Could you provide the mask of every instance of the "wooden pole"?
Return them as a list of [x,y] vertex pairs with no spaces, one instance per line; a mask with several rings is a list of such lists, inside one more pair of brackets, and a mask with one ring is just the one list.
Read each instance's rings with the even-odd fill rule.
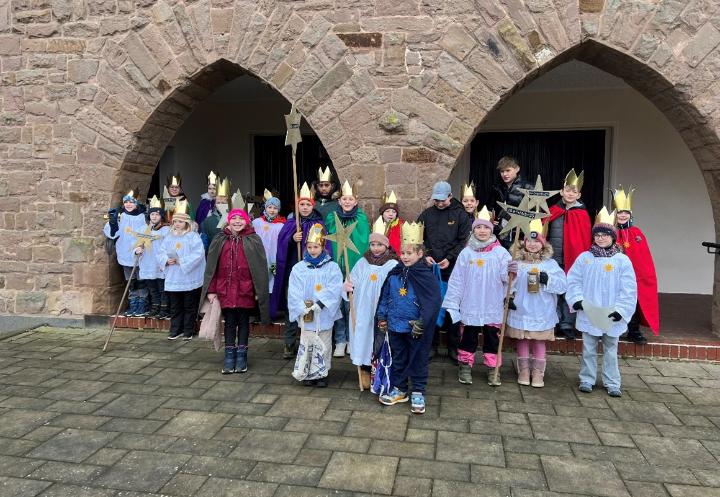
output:
[[[352,331],[353,337],[355,333],[356,317],[355,310],[353,300],[353,293],[349,291],[348,296],[350,317],[352,326]],[[345,272],[347,281],[351,281],[350,278],[350,270],[349,263],[347,246],[343,246],[343,253]],[[357,370],[359,386],[361,392],[364,391],[362,380],[362,375],[360,366],[357,366]]]
[[120,311],[129,291],[129,287],[136,272],[138,266],[139,256],[135,253],[134,261],[134,265],[132,269],[131,274],[126,285],[125,289],[118,307],[110,330],[107,336],[103,347],[102,352],[106,352],[110,340],[116,326],[117,320],[119,316]]
[[[293,147],[292,155],[294,190],[295,205],[294,216],[295,214],[296,233],[301,233],[300,220],[299,208],[298,187],[298,181],[296,159],[296,149],[297,148]],[[302,254],[301,243],[299,240],[297,243],[297,248],[298,262],[302,261]]]

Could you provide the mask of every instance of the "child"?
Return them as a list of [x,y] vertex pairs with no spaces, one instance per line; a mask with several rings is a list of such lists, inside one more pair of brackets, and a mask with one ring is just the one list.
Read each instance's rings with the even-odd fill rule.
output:
[[568,302],[577,313],[577,329],[583,333],[583,352],[581,362],[579,391],[586,393],[591,392],[595,384],[597,372],[597,344],[602,339],[603,351],[603,385],[611,397],[618,397],[622,396],[620,374],[617,357],[618,337],[626,331],[627,325],[635,310],[637,299],[637,288],[635,276],[631,261],[616,244],[615,213],[608,214],[607,209],[603,207],[592,230],[593,240],[590,250],[580,254],[568,273],[566,298]]
[[[517,160],[510,156],[504,156],[498,162],[497,169],[500,181],[494,185],[490,195],[489,207],[496,216],[495,227],[495,233],[497,236],[510,218],[508,214],[498,206],[498,202],[502,202],[512,206],[518,206],[525,194],[520,189],[533,189],[533,185],[520,176],[520,166]],[[510,247],[514,238],[514,230],[510,230],[499,241],[506,249]]]
[[467,245],[460,254],[448,282],[448,286],[442,306],[447,310],[453,323],[461,322],[460,342],[458,349],[458,382],[465,384],[472,384],[471,370],[478,345],[478,336],[482,332],[484,363],[492,372],[498,362],[498,334],[503,318],[505,290],[508,280],[508,272],[517,272],[517,263],[511,260],[510,254],[501,245],[493,233],[493,224],[491,215],[487,208],[483,206],[472,226],[472,232]]
[[628,323],[627,340],[642,344],[647,342],[639,327],[640,323],[649,327],[656,336],[659,332],[659,311],[657,281],[654,263],[646,237],[640,229],[634,225],[634,219],[632,215],[632,199],[634,190],[632,188],[627,195],[621,187],[613,192],[614,202],[617,213],[617,223],[619,243],[631,261],[636,275],[638,288],[638,304],[634,314]]
[[225,178],[218,186],[211,210],[207,213],[205,218],[200,224],[200,233],[206,252],[211,242],[214,238],[224,227],[227,214],[232,207],[229,195],[231,186],[229,179]]
[[323,226],[318,223],[312,226],[308,232],[306,246],[302,261],[298,262],[291,270],[288,291],[288,317],[300,325],[302,320],[301,339],[293,372],[293,376],[307,386],[327,387],[327,378],[331,365],[332,339],[332,326],[340,314],[339,308],[343,283],[342,274],[338,266],[324,249],[325,235]]
[[380,333],[388,332],[392,358],[391,381],[392,389],[379,397],[379,401],[386,406],[408,401],[409,380],[413,386],[410,396],[411,412],[421,414],[425,412],[425,394],[427,382],[429,358],[428,354],[432,343],[438,313],[440,309],[440,290],[439,283],[432,270],[425,262],[425,250],[422,244],[424,233],[423,225],[419,223],[405,223],[402,227],[401,264],[397,264],[389,273],[384,284],[378,305],[376,316]]
[[[369,234],[370,228],[366,214],[358,205],[358,197],[356,192],[346,179],[342,187],[340,200],[336,210],[329,213],[325,219],[325,224],[328,234],[334,234],[336,230],[336,222],[335,213],[339,218],[344,227],[353,223],[357,223],[350,237],[358,251],[347,250],[348,264],[344,261],[344,254],[338,252],[336,243],[332,242],[332,250],[333,258],[343,272],[343,276],[347,278],[346,269],[352,272],[353,267],[369,247]],[[348,306],[347,302],[341,302],[341,316],[335,324],[334,331],[335,348],[333,357],[344,357],[347,343],[348,317]]]
[[195,220],[200,226],[213,210],[215,205],[215,198],[217,194],[217,186],[218,179],[216,175],[213,171],[210,171],[208,178],[207,193],[202,194],[198,207],[195,214]]
[[182,335],[186,341],[191,340],[194,334],[200,294],[206,264],[204,248],[199,235],[192,230],[191,220],[187,212],[189,206],[186,201],[181,200],[176,203],[173,217],[172,230],[167,234],[158,248],[156,256],[161,267],[165,267],[165,290],[169,297],[171,317],[169,340],[175,340]]
[[[544,220],[549,223],[548,240],[553,249],[553,258],[567,274],[579,254],[587,250],[592,242],[590,233],[591,229],[590,219],[584,205],[580,200],[584,177],[584,171],[578,176],[572,168],[564,180],[564,185],[560,193],[561,200],[550,208],[550,217]],[[558,299],[557,310],[559,320],[558,327],[559,336],[563,336],[568,340],[575,340],[575,314],[571,312],[564,295],[559,295]]]
[[[135,253],[138,242],[137,235],[145,232],[147,226],[144,214],[144,206],[139,205],[136,190],[130,190],[123,198],[123,209],[119,215],[117,209],[108,209],[108,221],[104,226],[103,231],[106,237],[112,240],[116,240],[115,245],[116,254],[118,263],[122,266],[125,280],[129,280],[138,257]],[[129,287],[127,316],[144,316],[147,311],[147,290],[144,284],[139,278],[136,270]]]
[[398,207],[397,198],[393,190],[389,195],[384,195],[383,200],[383,204],[380,208],[380,214],[386,227],[386,235],[389,241],[390,246],[396,254],[399,254],[401,242],[401,227],[404,221],[398,217]]
[[357,262],[344,286],[345,293],[353,292],[354,313],[351,313],[350,328],[350,354],[352,363],[361,367],[361,377],[364,389],[370,389],[370,368],[373,352],[376,326],[375,319],[375,313],[382,288],[387,275],[398,263],[396,254],[389,248],[389,241],[385,233],[386,225],[380,216],[373,225],[373,231],[370,235],[370,244],[362,259]]
[[148,317],[152,318],[165,319],[169,317],[168,306],[168,297],[164,291],[164,266],[159,265],[155,255],[164,237],[169,233],[171,228],[164,221],[164,211],[158,198],[154,195],[149,204],[149,243],[143,244],[146,249],[140,248],[144,253],[140,260],[139,267],[140,279],[145,282],[150,298],[150,309]]
[[[314,207],[315,203],[308,185],[304,182],[299,193],[298,208],[300,220],[300,231],[297,231],[295,218],[288,220],[282,227],[278,236],[276,258],[276,264],[275,277],[273,283],[273,289],[270,296],[270,315],[272,319],[276,319],[280,311],[286,310],[287,290],[291,269],[298,261],[297,245],[299,241],[303,254],[306,248],[307,236],[311,227],[316,224],[320,224],[324,226],[322,217]],[[284,334],[284,341],[283,358],[288,359],[295,357],[294,350],[298,328],[297,323],[289,318],[286,323],[286,328]],[[330,251],[330,243],[326,241],[325,250]]]
[[335,211],[338,205],[339,192],[336,191],[336,183],[334,182],[332,172],[329,166],[326,166],[324,170],[322,167],[318,168],[318,179],[313,185],[315,193],[313,198],[316,210],[319,212],[324,221],[328,214]]
[[470,185],[464,184],[462,188],[462,193],[461,202],[465,211],[468,215],[472,223],[475,219],[476,215],[477,215],[479,202],[476,197],[475,192],[475,188],[474,183],[471,182]]
[[169,223],[172,221],[172,217],[176,211],[176,206],[179,201],[187,202],[187,207],[190,218],[192,222],[192,204],[188,201],[182,188],[182,180],[180,175],[178,173],[168,177],[163,200],[168,218]]
[[507,337],[516,339],[518,381],[520,385],[544,386],[546,341],[554,341],[554,328],[558,321],[556,310],[557,304],[557,295],[566,292],[566,277],[564,272],[552,257],[553,249],[545,238],[541,220],[535,220],[530,223],[531,234],[519,243],[515,253],[515,259],[518,263],[518,272],[512,286],[506,330]]
[[204,276],[203,293],[200,302],[204,302],[206,294],[211,304],[215,299],[219,299],[224,319],[225,355],[221,374],[242,373],[247,372],[247,353],[249,337],[250,315],[257,304],[263,322],[268,322],[268,278],[267,265],[263,243],[252,227],[247,212],[241,209],[232,209],[227,216],[228,225],[213,240],[209,248],[206,268]]
[[286,221],[284,217],[279,215],[281,204],[280,200],[274,196],[266,189],[264,193],[264,210],[262,215],[252,221],[252,225],[262,241],[265,250],[269,279],[269,291],[271,294],[273,287],[276,268],[276,260],[278,237]]

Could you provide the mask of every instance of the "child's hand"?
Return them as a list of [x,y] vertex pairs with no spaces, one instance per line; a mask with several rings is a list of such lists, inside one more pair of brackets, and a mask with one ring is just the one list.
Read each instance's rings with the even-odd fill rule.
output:
[[388,330],[388,324],[386,320],[379,320],[378,323],[378,329],[382,332],[387,332]]
[[585,310],[583,308],[583,300],[576,302],[572,305],[573,309],[577,311],[581,310]]
[[518,262],[513,260],[508,263],[507,272],[513,274],[517,274],[518,270]]
[[207,296],[210,303],[213,303],[217,298],[217,294],[211,293],[207,294]]
[[416,320],[412,320],[408,322],[412,326],[411,335],[413,339],[418,339],[422,337],[424,330],[423,324],[421,319]]
[[137,255],[141,255],[143,252],[143,247],[139,246],[134,249],[134,253]]
[[609,319],[610,318],[615,322],[621,321],[622,317],[617,311],[615,311],[608,315]]
[[168,259],[166,264],[169,265],[173,265],[177,264],[177,260],[175,259]]
[[343,285],[343,288],[346,293],[350,293],[353,292],[354,288],[354,286],[352,282],[348,280],[346,280]]
[[425,259],[427,264],[430,265],[436,264],[436,262],[433,257],[429,256],[428,255]]
[[438,266],[441,268],[439,269],[444,269],[448,268],[450,264],[448,260],[446,259],[444,259],[438,263]]
[[296,242],[301,242],[302,240],[302,232],[296,232],[293,236],[293,240]]

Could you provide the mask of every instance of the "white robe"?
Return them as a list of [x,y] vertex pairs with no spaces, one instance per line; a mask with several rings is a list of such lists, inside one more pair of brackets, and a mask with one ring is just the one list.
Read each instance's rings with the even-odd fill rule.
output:
[[135,233],[144,233],[147,226],[146,219],[144,214],[130,215],[122,213],[119,214],[118,223],[119,228],[113,237],[110,234],[110,225],[108,221],[104,226],[103,231],[106,237],[117,240],[115,245],[117,258],[118,263],[123,266],[134,267],[134,251],[137,240]]
[[477,251],[467,247],[462,250],[458,257],[448,282],[448,286],[442,306],[449,312],[454,323],[460,320],[463,324],[473,326],[495,325],[501,323],[503,319],[505,289],[508,279],[508,263],[512,260],[509,252],[499,244],[491,250],[486,252]]
[[[351,362],[356,365],[370,365],[374,340],[375,314],[384,282],[389,272],[399,263],[395,260],[389,260],[383,266],[372,265],[363,257],[356,263],[351,272],[350,279],[354,283],[353,302],[355,318],[355,327],[351,318],[349,324],[350,332],[349,339]],[[347,300],[347,293],[342,296]]]
[[[191,231],[177,237],[171,230],[159,245],[155,255],[160,266],[165,268],[165,291],[177,292],[182,291],[187,291],[202,287],[206,263],[205,258],[204,246],[199,235]],[[165,265],[170,256],[177,254],[177,264],[171,265]]]
[[576,328],[580,331],[596,336],[608,335],[612,337],[618,337],[627,330],[627,323],[635,312],[637,297],[637,289],[636,278],[631,261],[625,254],[619,253],[611,257],[594,257],[591,252],[585,251],[577,258],[567,275],[567,290],[565,298],[570,308],[578,301],[598,307],[602,307],[614,309],[622,316],[621,320],[612,324],[609,330],[605,332],[592,324],[584,311],[577,312]]
[[[567,286],[565,271],[560,267],[555,260],[551,259],[532,263],[519,260],[517,277],[514,279],[511,292],[514,296],[514,300],[517,310],[509,310],[507,324],[516,329],[526,331],[545,331],[553,328],[558,323],[557,308],[557,295],[565,293]],[[547,284],[541,285],[539,293],[529,293],[527,287],[528,274],[534,267],[539,272],[545,272],[548,276]]]
[[144,251],[140,259],[139,266],[139,276],[141,280],[150,279],[164,279],[164,267],[159,264],[155,254],[158,251],[164,237],[170,232],[171,228],[168,226],[163,226],[158,230],[151,230],[150,235],[155,236],[159,238],[152,240],[152,247],[145,247]]
[[270,223],[260,217],[252,220],[252,225],[258,235],[261,239],[265,250],[269,275],[269,291],[272,292],[274,281],[274,276],[270,269],[271,266],[276,264],[276,259],[278,236],[285,223]]
[[314,321],[305,323],[305,329],[315,331],[332,329],[334,322],[342,316],[339,307],[342,294],[343,277],[338,265],[333,261],[329,260],[316,268],[310,267],[305,261],[301,261],[293,266],[290,276],[288,288],[288,315],[290,320],[300,322],[303,318],[306,306],[304,301],[309,300],[316,302],[321,301],[325,307],[319,313],[315,313]]

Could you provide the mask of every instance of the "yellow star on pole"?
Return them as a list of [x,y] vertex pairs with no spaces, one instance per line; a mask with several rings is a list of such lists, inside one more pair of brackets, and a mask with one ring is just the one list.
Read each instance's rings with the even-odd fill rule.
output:
[[136,242],[134,247],[143,247],[143,250],[151,250],[153,241],[158,239],[161,237],[158,235],[151,235],[151,228],[148,224],[143,233],[131,231],[129,232],[136,238]]
[[290,112],[285,118],[287,129],[285,142],[285,146],[291,146],[294,155],[296,152],[297,146],[302,140],[300,130],[300,126],[302,115],[297,110],[294,104],[293,104]]
[[350,237],[357,224],[357,221],[351,223],[346,226],[343,225],[337,213],[338,212],[333,212],[335,219],[335,228],[336,230],[334,234],[328,234],[325,238],[336,243],[338,253],[344,254],[347,249],[351,250],[359,255],[359,251]]
[[530,210],[529,205],[530,201],[527,192],[526,192],[518,207],[515,207],[502,202],[497,203],[509,214],[511,218],[506,225],[500,232],[501,235],[511,231],[513,228],[520,227],[527,237],[531,236],[530,226],[529,225],[532,220],[545,218],[549,214],[542,213],[537,210]]
[[519,190],[529,197],[528,210],[540,209],[549,214],[550,210],[547,204],[547,200],[560,192],[560,190],[548,191],[544,190],[542,183],[541,176],[538,174],[535,186],[533,189],[527,189],[519,188]]

